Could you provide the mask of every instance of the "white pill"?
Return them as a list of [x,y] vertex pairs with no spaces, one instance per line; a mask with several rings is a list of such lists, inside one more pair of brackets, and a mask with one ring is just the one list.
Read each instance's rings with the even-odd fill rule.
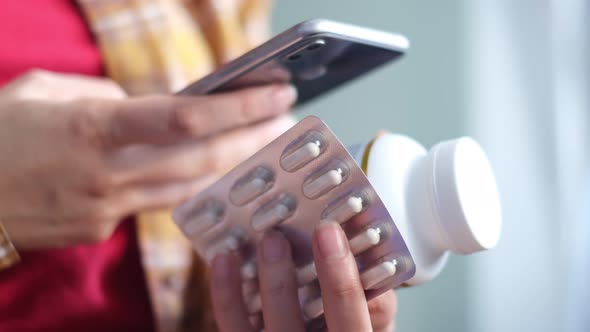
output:
[[238,238],[237,237],[232,235],[227,235],[229,236],[224,237],[223,242],[224,246],[231,251],[232,250],[237,250],[239,247],[240,242]]
[[352,238],[349,242],[350,248],[354,256],[374,246],[379,243],[381,230],[378,228],[370,228],[365,231],[359,234]]
[[372,289],[377,285],[383,281],[395,275],[397,262],[395,259],[391,261],[386,261],[379,264],[362,273],[360,276],[364,289],[368,290]]
[[239,248],[240,242],[239,238],[231,234],[224,237],[210,246],[206,251],[205,254],[206,259],[209,261],[213,260],[217,255],[230,252]]
[[249,261],[245,263],[244,263],[241,268],[241,275],[243,279],[255,279],[257,276],[257,269],[255,261]]
[[312,199],[317,197],[321,194],[328,191],[341,184],[343,180],[343,172],[341,168],[330,170],[325,173],[317,178],[304,184],[303,187],[303,192],[305,196]]
[[251,314],[253,314],[261,311],[262,307],[260,293],[256,293],[248,300],[246,302],[247,311]]
[[296,276],[299,287],[300,286],[306,285],[317,278],[317,273],[316,269],[315,264],[316,263],[312,262],[307,265],[301,268],[296,271]]
[[[351,250],[354,255],[358,254],[379,243],[381,230],[378,228],[370,228],[355,237],[349,241]],[[317,272],[314,261],[307,265],[297,270],[296,273],[297,281],[299,286],[305,285],[311,282],[317,278]]]
[[265,178],[259,177],[255,177],[242,184],[233,187],[230,192],[230,198],[234,204],[241,205],[255,198],[265,192],[267,188],[268,182]]
[[294,151],[284,156],[281,161],[281,164],[284,169],[288,171],[292,171],[306,164],[320,155],[321,151],[321,142],[318,140],[306,143],[302,146]]
[[303,308],[303,312],[305,316],[308,320],[314,319],[318,317],[323,314],[324,311],[322,299],[323,298],[319,297],[304,304]]
[[344,202],[339,205],[335,208],[324,217],[323,221],[334,221],[339,223],[343,223],[347,221],[362,211],[363,207],[363,200],[361,197],[351,196]]
[[221,254],[224,254],[229,252],[229,250],[221,245],[216,245],[209,247],[206,251],[205,256],[207,261],[211,262],[215,257]]
[[185,233],[189,236],[195,236],[200,234],[204,232],[215,225],[219,220],[221,214],[220,208],[211,206],[205,208],[201,211],[193,218],[189,219],[184,225],[184,229]]
[[252,219],[252,228],[257,231],[263,231],[280,223],[289,217],[291,213],[291,210],[285,202],[279,201],[269,209],[260,213],[255,214]]

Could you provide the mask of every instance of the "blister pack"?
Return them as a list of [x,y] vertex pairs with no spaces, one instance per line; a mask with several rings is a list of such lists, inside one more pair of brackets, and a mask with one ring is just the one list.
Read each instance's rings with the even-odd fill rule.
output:
[[319,118],[310,115],[203,191],[180,206],[174,213],[175,222],[192,243],[196,251],[209,263],[219,253],[233,251],[242,257],[243,294],[250,313],[255,314],[261,310],[261,301],[257,289],[257,277],[255,255],[256,245],[267,230],[274,229],[281,231],[291,243],[293,258],[297,268],[297,279],[300,287],[299,298],[309,328],[323,319],[323,306],[312,254],[312,234],[316,225],[324,220],[332,220],[341,224],[349,240],[350,247],[356,258],[367,300],[401,284],[413,276],[415,265],[395,223],[361,169],[356,163],[339,140]]

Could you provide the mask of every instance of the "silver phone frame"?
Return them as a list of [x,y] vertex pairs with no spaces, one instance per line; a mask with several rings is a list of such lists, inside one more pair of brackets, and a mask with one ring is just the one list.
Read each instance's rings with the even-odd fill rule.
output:
[[274,37],[268,41],[221,67],[212,73],[193,83],[176,93],[178,95],[201,95],[209,93],[218,87],[239,77],[276,56],[279,53],[311,37],[329,37],[338,38],[404,53],[409,47],[409,40],[402,35],[333,21],[325,19],[312,19],[298,24]]

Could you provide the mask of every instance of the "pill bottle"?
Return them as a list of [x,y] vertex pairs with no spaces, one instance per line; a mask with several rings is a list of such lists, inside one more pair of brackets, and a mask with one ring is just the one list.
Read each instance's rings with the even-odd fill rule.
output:
[[416,264],[416,274],[405,283],[409,286],[420,284],[431,280],[439,274],[446,263],[450,252],[463,255],[493,248],[499,240],[501,229],[501,206],[494,174],[485,152],[476,141],[468,137],[464,137],[438,143],[428,151],[416,141],[406,136],[388,133],[379,133],[368,143],[349,147],[349,151],[365,173],[391,215]]

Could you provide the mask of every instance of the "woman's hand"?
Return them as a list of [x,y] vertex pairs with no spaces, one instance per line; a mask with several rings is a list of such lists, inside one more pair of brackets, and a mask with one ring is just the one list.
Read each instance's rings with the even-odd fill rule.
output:
[[[313,251],[321,289],[326,322],[328,331],[349,332],[362,332],[366,331],[389,332],[393,331],[397,304],[394,292],[390,291],[372,300],[367,303],[359,277],[357,266],[349,247],[346,237],[338,224],[328,223],[319,225],[314,234]],[[272,231],[262,240],[257,253],[258,271],[263,312],[264,329],[268,332],[304,332],[304,322],[298,299],[294,264],[292,260],[289,243],[279,232]],[[221,332],[259,331],[260,326],[253,326],[250,322],[250,318],[242,297],[240,268],[238,258],[233,254],[219,255],[214,259],[211,278],[211,292],[215,316]]]
[[33,72],[0,89],[0,218],[16,246],[21,249],[62,246],[99,241],[109,237],[122,218],[140,210],[173,206],[195,193],[216,176],[225,172],[258,150],[292,125],[292,119],[277,116],[288,111],[296,97],[293,88],[282,86],[271,86],[212,96],[193,97],[157,96],[126,98],[122,90],[111,81],[80,76]]

